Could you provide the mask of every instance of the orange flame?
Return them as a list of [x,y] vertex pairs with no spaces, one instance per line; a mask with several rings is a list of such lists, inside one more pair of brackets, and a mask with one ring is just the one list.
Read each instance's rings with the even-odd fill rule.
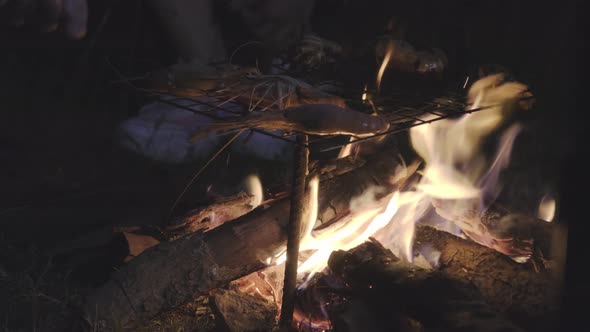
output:
[[377,89],[379,91],[383,75],[384,75],[385,70],[390,62],[394,52],[394,43],[391,41],[389,41],[386,52],[381,65],[379,69],[376,81]]
[[556,203],[555,199],[548,195],[544,195],[539,204],[538,211],[538,216],[539,218],[548,222],[552,222],[555,215],[556,207]]
[[[499,171],[507,166],[512,145],[519,131],[519,126],[513,126],[504,133],[496,156],[489,162],[480,149],[482,140],[499,126],[520,94],[527,87],[518,83],[500,84],[502,77],[497,75],[481,79],[473,83],[468,92],[469,108],[488,107],[483,111],[464,115],[460,118],[439,120],[428,125],[413,127],[410,131],[410,140],[413,148],[426,163],[421,179],[411,190],[387,192],[386,188],[377,186],[369,187],[359,196],[352,199],[349,204],[350,214],[337,222],[320,230],[314,230],[318,215],[318,203],[319,181],[317,177],[311,179],[309,186],[309,204],[303,225],[300,251],[313,251],[299,266],[299,272],[308,274],[306,281],[299,287],[306,287],[312,275],[325,267],[332,250],[349,250],[361,244],[370,237],[374,237],[399,257],[412,262],[415,224],[433,208],[439,215],[484,242],[492,239],[479,218],[481,203],[486,195],[497,192]],[[396,183],[407,177],[409,168],[402,164],[394,173],[391,183]],[[284,251],[267,261],[279,264],[285,261]],[[381,68],[385,68],[393,51],[391,48]],[[343,149],[342,154],[349,153]]]

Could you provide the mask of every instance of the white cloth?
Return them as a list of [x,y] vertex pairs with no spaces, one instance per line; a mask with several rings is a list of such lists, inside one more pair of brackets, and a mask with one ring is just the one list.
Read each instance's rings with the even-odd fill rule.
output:
[[[136,117],[124,121],[119,128],[119,142],[125,148],[151,159],[167,163],[183,163],[211,157],[233,134],[211,135],[192,143],[191,138],[199,129],[216,121],[210,117],[198,112],[210,112],[218,117],[226,117],[237,111],[244,111],[240,105],[229,103],[223,105],[223,110],[208,110],[209,106],[195,105],[195,101],[189,100],[175,100],[174,104],[184,106],[190,110],[163,102],[156,102],[145,105]],[[233,152],[250,155],[265,160],[276,160],[287,159],[291,156],[292,144],[260,133],[246,131],[232,143],[230,148]],[[209,104],[213,104],[217,101],[211,100]],[[275,130],[274,134],[282,134]]]

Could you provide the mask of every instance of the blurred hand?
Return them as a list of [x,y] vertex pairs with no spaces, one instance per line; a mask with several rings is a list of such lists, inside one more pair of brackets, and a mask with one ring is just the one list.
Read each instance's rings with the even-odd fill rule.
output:
[[43,30],[48,32],[55,31],[62,23],[65,32],[70,38],[80,39],[86,35],[87,27],[88,7],[87,0],[0,0],[0,23],[15,26],[22,26],[32,18],[36,24],[40,24]]
[[[496,88],[505,83],[511,83],[507,85],[504,85],[512,87],[512,89],[516,89],[518,101],[517,103],[520,109],[524,110],[528,110],[533,108],[535,104],[535,99],[529,87],[517,81],[515,77],[510,70],[503,66],[498,64],[483,64],[478,67],[478,75],[481,82],[485,82],[490,80],[489,77],[495,77],[489,82],[494,82],[492,86],[495,90],[500,91],[500,89]],[[509,90],[504,90],[508,92]]]

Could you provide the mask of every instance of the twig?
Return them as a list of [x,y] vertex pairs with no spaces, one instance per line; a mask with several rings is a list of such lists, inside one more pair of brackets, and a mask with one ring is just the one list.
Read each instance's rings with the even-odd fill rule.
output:
[[[285,265],[285,271],[283,295],[279,327],[281,331],[288,331],[292,323],[295,304],[298,261],[298,257],[300,241],[301,225],[303,214],[304,204],[305,186],[309,157],[309,150],[296,145],[294,160],[293,183],[290,206],[290,216],[288,227],[287,252],[287,259]],[[297,136],[297,140],[303,144],[307,144],[308,136],[303,134]]]
[[229,64],[232,65],[232,62],[233,58],[238,51],[242,48],[249,45],[254,44],[261,44],[261,42],[259,41],[251,41],[244,43],[236,48],[232,53],[229,58]]
[[210,163],[214,160],[234,141],[247,129],[242,129],[238,132],[225,144],[207,161],[191,179],[177,198],[171,208],[171,212],[173,212],[177,205],[189,188],[202,172],[207,168]]

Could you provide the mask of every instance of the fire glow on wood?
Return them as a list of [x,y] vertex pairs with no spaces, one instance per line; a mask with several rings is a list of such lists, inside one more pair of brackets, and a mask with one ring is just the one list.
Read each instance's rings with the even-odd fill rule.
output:
[[377,77],[376,83],[378,91],[380,88],[381,82],[386,69],[393,55],[394,51],[394,46],[393,42],[389,41],[387,45],[386,51],[381,65],[378,72]]
[[[517,124],[509,127],[503,135],[494,158],[487,160],[481,150],[481,145],[484,138],[500,126],[517,101],[528,88],[520,83],[507,83],[500,85],[503,75],[493,75],[475,82],[468,92],[469,109],[488,107],[485,111],[466,114],[456,119],[447,119],[412,128],[410,134],[412,146],[425,163],[421,178],[411,190],[388,192],[386,187],[370,186],[359,196],[350,201],[350,213],[340,221],[318,231],[314,231],[318,213],[318,196],[319,180],[316,176],[309,183],[308,212],[304,221],[300,251],[312,250],[313,254],[299,264],[299,273],[305,277],[300,287],[305,287],[314,274],[324,269],[332,252],[338,250],[350,250],[373,237],[400,257],[411,263],[414,256],[412,250],[415,225],[431,207],[450,224],[442,227],[448,230],[458,228],[474,241],[502,252],[521,262],[526,261],[531,255],[512,248],[512,242],[500,242],[478,217],[496,198],[500,189],[499,174],[508,164],[512,147],[520,128]],[[391,180],[392,186],[408,176],[408,165],[398,168]],[[268,264],[282,264],[285,260],[285,252],[267,259]],[[340,155],[349,156],[352,143],[342,147]],[[471,214],[471,218],[461,217]]]
[[[530,260],[533,248],[531,237],[513,233],[512,213],[499,213],[494,203],[500,191],[499,174],[509,164],[512,147],[520,129],[518,125],[509,126],[501,136],[497,151],[490,157],[482,150],[482,142],[501,127],[527,94],[527,87],[519,83],[505,81],[502,74],[480,78],[468,87],[466,108],[460,107],[461,117],[412,115],[408,123],[417,119],[409,132],[411,146],[422,160],[422,169],[418,171],[419,163],[400,163],[394,152],[380,151],[375,159],[361,157],[357,166],[355,159],[360,150],[364,156],[372,153],[363,149],[376,142],[377,149],[390,131],[356,130],[365,136],[346,134],[351,137],[341,148],[337,158],[326,165],[311,168],[312,174],[307,180],[304,206],[300,211],[303,216],[299,247],[299,259],[286,259],[285,242],[291,231],[287,231],[291,204],[284,196],[271,196],[265,203],[262,182],[255,176],[246,177],[243,187],[249,195],[238,195],[194,211],[181,218],[173,232],[175,241],[165,242],[135,260],[119,275],[135,288],[134,300],[138,303],[151,302],[149,312],[138,312],[119,298],[126,297],[130,290],[121,293],[119,281],[109,283],[101,290],[94,293],[91,303],[101,306],[120,306],[118,316],[108,319],[132,322],[145,319],[170,308],[169,296],[179,297],[175,303],[184,303],[195,295],[203,295],[232,283],[246,295],[255,295],[280,307],[282,289],[296,290],[280,284],[284,261],[298,264],[298,292],[314,291],[316,279],[324,277],[332,257],[343,250],[354,250],[370,239],[382,244],[384,250],[389,249],[406,272],[417,267],[447,265],[449,251],[442,246],[423,246],[437,239],[420,237],[420,222],[440,218],[437,227],[455,240],[470,239],[473,245],[505,263],[508,269]],[[309,106],[305,115],[323,112],[325,135],[343,135],[342,129],[334,130],[333,119],[345,113],[340,107],[316,108]],[[143,271],[149,266],[159,271],[162,264],[170,264],[170,268],[182,267],[167,280],[160,281],[145,277]],[[384,114],[378,116],[374,106],[374,115],[362,114],[363,118],[383,120],[390,125],[396,123]],[[464,256],[459,264],[465,270],[458,270],[461,276],[470,271],[466,267],[473,259]],[[355,114],[349,122],[366,128],[370,122],[354,121],[359,113],[351,110],[348,114]],[[464,243],[451,244],[459,251],[478,252]],[[187,286],[185,291],[170,293],[170,284]],[[505,286],[511,297],[515,292],[512,283],[500,287],[503,299]],[[260,117],[255,124],[264,128],[270,118]],[[365,102],[373,106],[374,98],[365,90]],[[171,265],[169,250],[175,250],[177,261]],[[341,162],[352,160],[354,165],[341,169]],[[317,322],[331,322],[324,313]],[[317,122],[313,116],[301,129]],[[301,309],[296,307],[295,321],[300,319]],[[283,116],[280,110],[272,114],[273,119]],[[537,282],[532,288],[539,289],[543,282]],[[237,121],[218,123],[222,127]],[[500,228],[489,219],[499,220]],[[183,275],[195,276],[188,281]],[[512,274],[521,273],[518,266]],[[527,275],[518,280],[533,279]],[[333,209],[331,216],[325,212]]]

